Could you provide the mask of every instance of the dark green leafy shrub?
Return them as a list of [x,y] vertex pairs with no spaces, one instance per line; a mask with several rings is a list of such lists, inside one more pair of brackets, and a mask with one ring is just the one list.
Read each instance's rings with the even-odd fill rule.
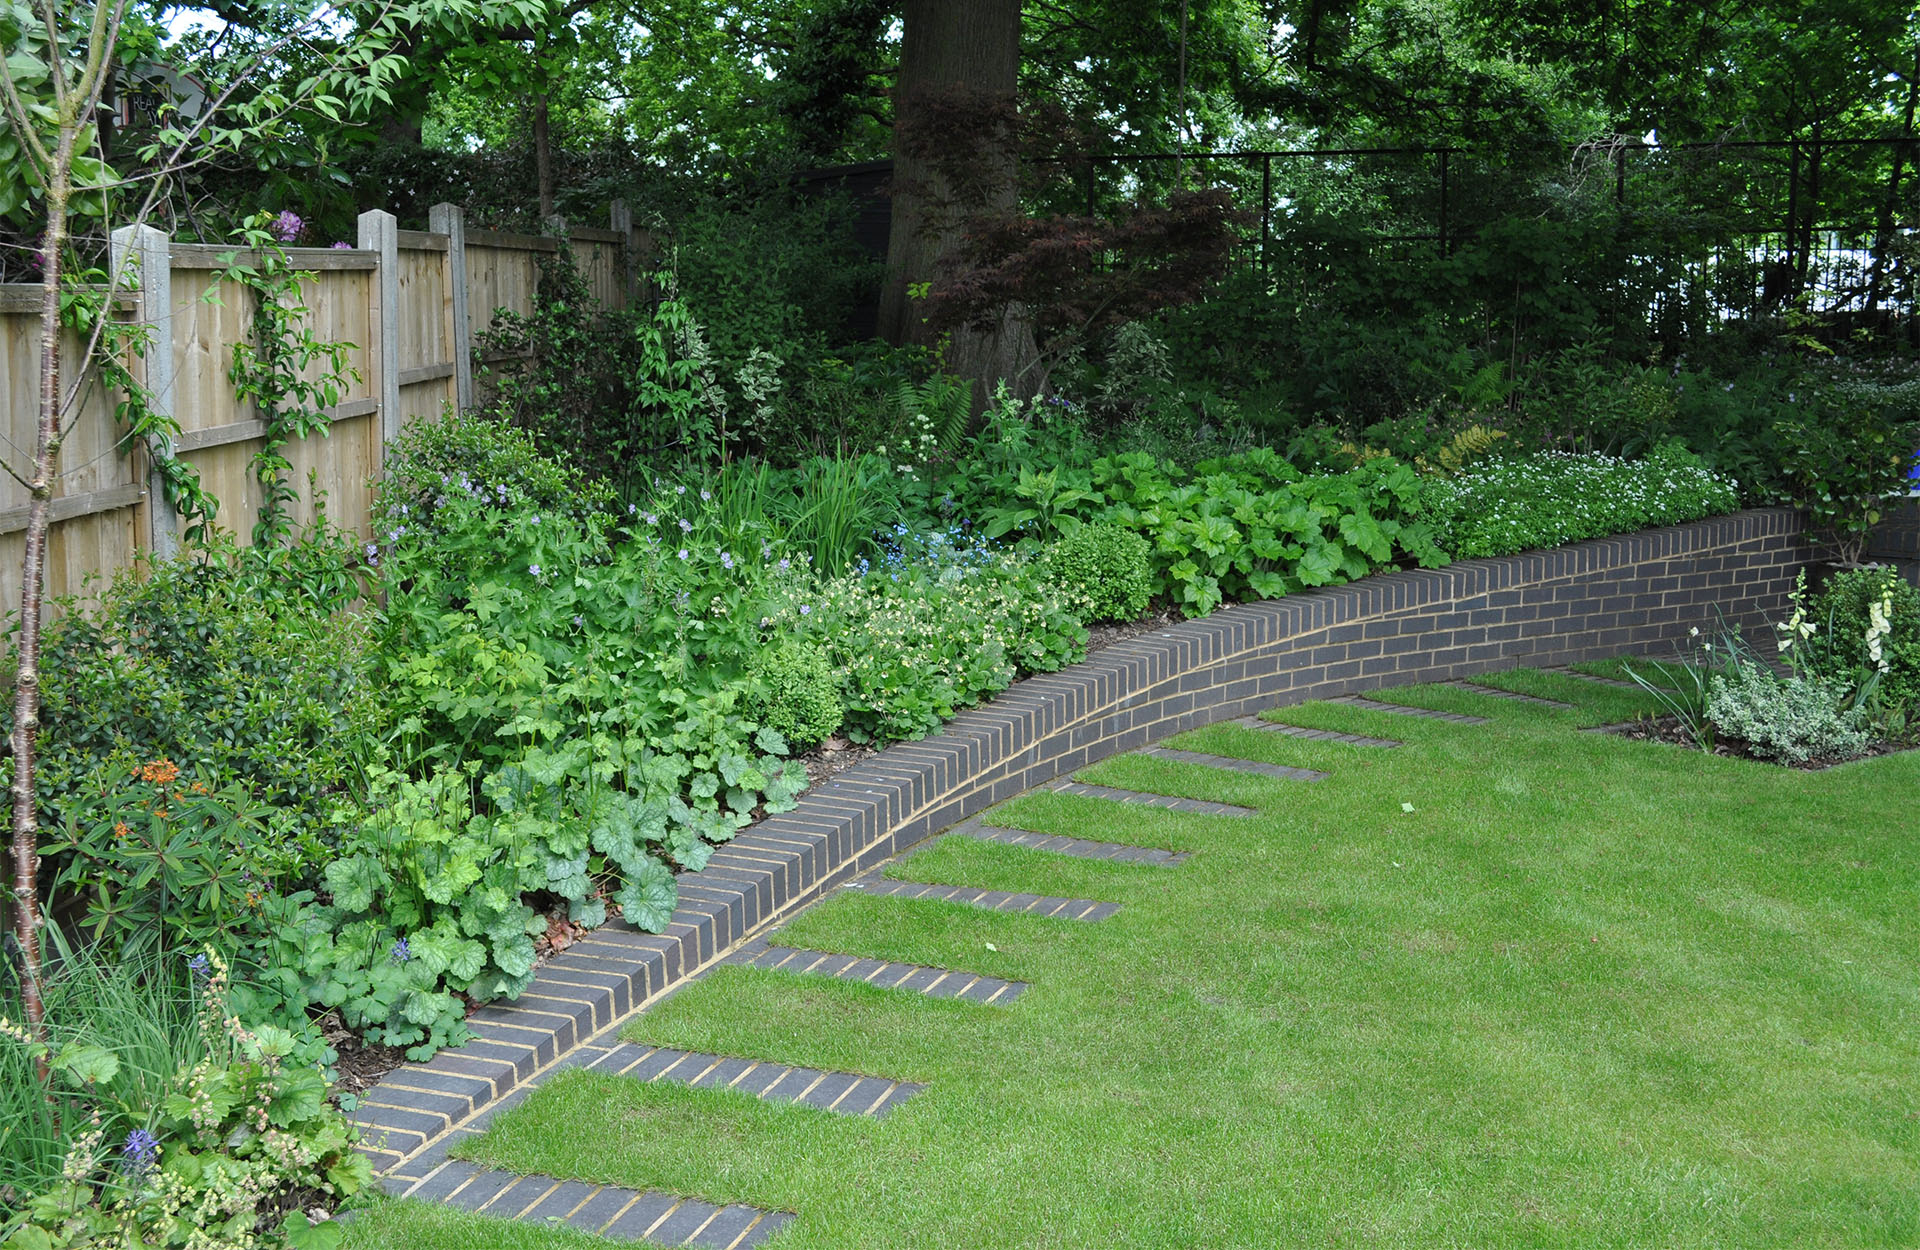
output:
[[233,794],[234,806],[250,808],[253,861],[272,880],[301,875],[323,849],[316,837],[335,803],[362,787],[364,767],[389,721],[375,677],[368,615],[337,611],[332,595],[302,593],[286,570],[341,567],[326,551],[284,547],[276,556],[255,555],[218,540],[177,559],[158,561],[116,579],[92,606],[72,602],[45,634],[41,661],[43,706],[38,785],[44,827],[84,826],[96,837],[115,824],[114,803],[135,766],[168,759],[192,782]]
[[757,719],[765,726],[782,734],[794,749],[803,750],[817,744],[838,729],[845,716],[839,678],[822,648],[804,643],[790,642],[767,649],[756,656],[749,669],[759,688]]
[[1056,541],[1046,555],[1046,569],[1050,577],[1084,623],[1113,620],[1130,621],[1139,617],[1147,607],[1152,586],[1151,547],[1143,537],[1113,524],[1086,525]]
[[[371,514],[377,550],[404,543],[410,552],[438,546],[445,557],[437,563],[449,573],[486,567],[491,553],[471,547],[477,537],[466,527],[469,507],[500,519],[516,515],[563,517],[588,525],[611,508],[612,493],[602,484],[590,481],[571,463],[541,454],[532,435],[484,413],[447,411],[436,421],[411,421],[385,450],[381,479]],[[441,524],[441,513],[451,499],[462,504],[457,523]]]
[[1806,511],[1813,526],[1833,543],[1842,562],[1858,562],[1874,526],[1879,523],[1889,497],[1903,493],[1914,462],[1918,425],[1851,389],[1838,389],[1776,425],[1775,444],[1782,458],[1781,470],[1790,501]]

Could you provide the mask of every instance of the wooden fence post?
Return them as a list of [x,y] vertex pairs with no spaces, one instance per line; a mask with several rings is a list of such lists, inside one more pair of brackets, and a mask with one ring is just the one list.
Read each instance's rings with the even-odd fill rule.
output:
[[[111,235],[112,274],[129,273],[138,285],[139,325],[145,327],[146,339],[142,360],[145,385],[153,413],[162,416],[174,415],[175,387],[171,301],[171,249],[169,236],[148,224],[116,228]],[[166,496],[163,476],[149,458],[147,484],[148,550],[158,558],[170,558],[178,552],[179,515]]]
[[399,300],[399,276],[396,218],[383,210],[369,210],[358,217],[358,247],[379,254],[373,282],[373,324],[374,350],[370,353],[378,373],[370,388],[380,407],[381,444],[389,443],[400,433]]
[[439,203],[430,208],[429,223],[431,231],[447,236],[449,273],[452,297],[453,321],[451,347],[454,358],[456,406],[463,413],[474,406],[471,328],[468,300],[468,277],[463,208],[449,203]]
[[638,277],[633,234],[632,213],[630,204],[623,199],[615,199],[611,202],[609,227],[620,235],[619,252],[626,306],[630,309],[638,306]]

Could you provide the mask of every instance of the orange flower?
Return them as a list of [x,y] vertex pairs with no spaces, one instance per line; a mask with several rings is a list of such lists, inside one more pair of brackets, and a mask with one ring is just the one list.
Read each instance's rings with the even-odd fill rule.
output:
[[123,820],[115,823],[113,831],[116,838],[123,840],[130,836],[130,830],[128,825]]
[[136,772],[136,776],[141,780],[157,785],[164,786],[172,783],[179,775],[179,767],[168,759],[162,758],[141,766]]

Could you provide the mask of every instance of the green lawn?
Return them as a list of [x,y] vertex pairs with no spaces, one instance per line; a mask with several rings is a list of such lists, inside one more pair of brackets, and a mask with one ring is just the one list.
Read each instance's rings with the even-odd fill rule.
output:
[[[1495,719],[1468,727],[1324,704],[1288,709],[1275,719],[1407,741],[1396,751],[1310,742],[1221,725],[1171,745],[1331,771],[1314,785],[1126,756],[1082,772],[1083,780],[1259,807],[1257,819],[1187,815],[1043,793],[1015,799],[995,819],[1021,828],[1194,851],[1179,868],[1111,864],[949,838],[894,866],[896,877],[1121,902],[1113,918],[1089,925],[842,892],[796,919],[781,942],[1018,978],[1032,987],[1009,1007],[985,1007],[776,972],[724,967],[632,1023],[631,1039],[929,1082],[929,1088],[880,1122],[577,1071],[553,1080],[467,1152],[489,1164],[799,1211],[778,1250],[824,1247],[1637,1247],[1912,1246],[1920,1242],[1920,849],[1900,796],[1920,793],[1920,752],[1808,774],[1577,731],[1651,706],[1643,697],[1558,675],[1523,673],[1488,680],[1579,705],[1572,714],[1433,686],[1383,697]],[[395,1202],[364,1212],[348,1240],[360,1247],[580,1246],[584,1241]]]

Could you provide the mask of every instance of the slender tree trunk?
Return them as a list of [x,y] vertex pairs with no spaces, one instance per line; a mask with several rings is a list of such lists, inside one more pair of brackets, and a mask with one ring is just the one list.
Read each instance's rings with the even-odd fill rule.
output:
[[[901,130],[917,123],[924,100],[958,88],[1011,100],[1017,86],[1020,46],[1020,0],[906,0],[900,66],[895,89],[894,185],[886,280],[879,312],[879,332],[891,343],[933,346],[939,337],[926,325],[910,296],[909,287],[939,279],[941,261],[962,239],[961,213],[948,206],[950,187],[926,162],[911,155],[900,140]],[[1040,383],[1030,315],[1015,308],[993,330],[955,329],[948,347],[947,368],[975,383],[978,404],[1001,378],[1021,394],[1037,393]],[[963,211],[981,213],[1009,212],[1017,206],[1017,159],[1011,134],[997,151],[989,151],[993,190],[984,203],[966,204]]]
[[543,223],[556,214],[556,190],[552,164],[551,133],[548,95],[543,89],[534,99],[532,124],[540,218]]
[[[46,1041],[41,932],[43,921],[38,894],[38,834],[35,777],[35,749],[40,714],[39,660],[44,572],[50,524],[50,502],[60,443],[61,390],[59,303],[60,265],[65,241],[74,137],[71,127],[63,126],[46,187],[47,225],[43,243],[39,408],[30,481],[30,500],[24,546],[18,668],[15,679],[12,735],[12,833],[14,932],[21,959],[21,993],[28,1026],[42,1042]],[[44,1057],[37,1063],[43,1082],[49,1075]]]

